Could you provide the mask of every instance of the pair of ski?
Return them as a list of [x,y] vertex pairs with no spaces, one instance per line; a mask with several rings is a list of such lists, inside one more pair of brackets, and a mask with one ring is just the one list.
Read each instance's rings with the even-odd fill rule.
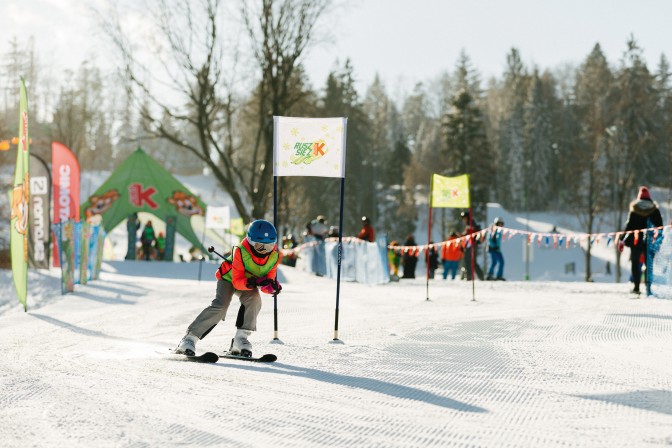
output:
[[277,360],[277,356],[273,354],[266,354],[260,357],[248,357],[230,354],[226,353],[222,355],[219,355],[213,352],[207,352],[200,355],[188,355],[175,353],[173,349],[169,351],[174,354],[185,357],[188,360],[193,362],[208,363],[216,363],[220,358],[252,362],[269,363],[273,362]]

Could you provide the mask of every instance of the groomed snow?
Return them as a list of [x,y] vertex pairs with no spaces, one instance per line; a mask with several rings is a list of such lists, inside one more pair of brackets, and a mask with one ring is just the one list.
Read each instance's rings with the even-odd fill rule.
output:
[[[199,284],[197,263],[105,262],[102,279],[60,297],[57,270],[30,273],[29,312],[24,314],[14,297],[10,271],[0,271],[0,445],[4,447],[161,447],[184,446],[258,447],[555,447],[620,447],[672,445],[672,301],[652,298],[632,299],[627,284],[546,282],[476,282],[476,302],[472,301],[471,282],[435,280],[430,283],[430,301],[425,301],[425,279],[408,280],[376,287],[344,282],[341,289],[340,344],[332,343],[336,282],[282,267],[285,288],[279,298],[280,344],[273,344],[273,301],[266,296],[259,331],[252,336],[255,354],[276,353],[279,360],[270,366],[223,360],[213,365],[190,363],[168,354],[184,333],[187,325],[214,296],[213,264],[203,265],[204,279]],[[228,318],[197,346],[199,351],[223,351],[233,334],[238,302],[234,299]]]

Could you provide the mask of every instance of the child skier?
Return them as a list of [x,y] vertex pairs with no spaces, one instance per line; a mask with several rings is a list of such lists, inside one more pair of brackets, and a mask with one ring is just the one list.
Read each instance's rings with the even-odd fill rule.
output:
[[216,273],[217,283],[216,295],[210,306],[204,309],[188,327],[187,332],[174,352],[194,356],[196,342],[205,337],[220,321],[224,320],[233,295],[237,294],[241,303],[236,322],[237,331],[232,341],[229,354],[252,357],[252,346],[248,339],[252,331],[256,331],[256,321],[262,305],[259,289],[266,294],[278,294],[282,289],[276,277],[276,273],[279,256],[276,244],[277,236],[275,227],[267,220],[256,220],[250,224],[246,238],[239,245],[234,247],[231,253],[222,263]]

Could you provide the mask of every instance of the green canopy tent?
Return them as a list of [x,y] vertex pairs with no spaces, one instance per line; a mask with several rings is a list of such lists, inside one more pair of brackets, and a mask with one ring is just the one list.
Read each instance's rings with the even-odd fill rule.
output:
[[193,194],[154,159],[139,148],[129,156],[91,196],[81,208],[83,218],[101,214],[105,231],[109,232],[134,213],[144,212],[152,214],[165,222],[170,216],[176,220],[176,231],[196,247],[206,253],[192,226],[191,219],[195,215],[205,216],[206,204]]

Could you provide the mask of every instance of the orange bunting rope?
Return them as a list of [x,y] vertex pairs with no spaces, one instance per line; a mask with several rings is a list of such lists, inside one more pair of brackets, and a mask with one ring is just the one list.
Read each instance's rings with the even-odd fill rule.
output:
[[[623,235],[634,234],[636,243],[642,233],[653,233],[654,242],[665,229],[672,228],[672,224],[659,227],[629,231],[590,234],[582,233],[540,233],[502,227],[498,227],[495,231],[502,233],[502,241],[509,240],[518,235],[525,236],[529,245],[535,242],[540,248],[543,244],[547,247],[560,248],[569,248],[573,242],[575,246],[582,244],[599,244],[605,237],[607,246],[614,242],[619,241]],[[487,228],[474,233],[450,240],[428,245],[404,246],[387,246],[387,250],[393,250],[399,254],[410,254],[417,256],[422,252],[431,248],[439,249],[445,246],[452,247],[456,246],[469,247],[474,239],[482,242],[487,238],[492,230]],[[309,247],[317,246],[318,241],[311,241],[290,249],[280,249],[283,255],[295,254]],[[345,244],[363,244],[369,242],[353,237],[344,237],[341,241]],[[324,241],[337,242],[339,238],[328,238]]]

